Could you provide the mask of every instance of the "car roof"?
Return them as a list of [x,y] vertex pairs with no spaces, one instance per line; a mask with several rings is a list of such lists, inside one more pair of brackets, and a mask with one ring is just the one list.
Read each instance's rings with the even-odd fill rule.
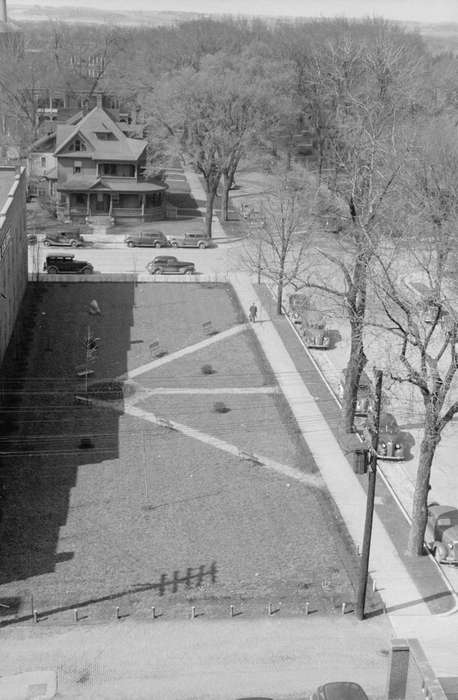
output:
[[324,685],[319,688],[320,694],[326,700],[368,700],[366,693],[364,691],[359,684],[352,682],[332,682]]
[[158,262],[161,261],[171,260],[175,260],[178,259],[174,256],[167,255],[163,255],[161,256],[157,256],[153,259]]
[[203,231],[199,230],[191,230],[186,232],[185,231],[185,235],[191,235],[203,237],[209,237],[207,233]]
[[53,260],[70,259],[74,259],[75,255],[73,254],[67,254],[65,255],[50,255],[46,256],[46,260]]
[[164,234],[161,230],[155,229],[152,230],[137,232],[131,234],[127,237],[134,238],[136,238],[152,236],[164,236]]

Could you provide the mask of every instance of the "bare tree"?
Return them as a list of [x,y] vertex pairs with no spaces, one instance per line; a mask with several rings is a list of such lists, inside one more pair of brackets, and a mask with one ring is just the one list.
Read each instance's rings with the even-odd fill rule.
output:
[[276,287],[276,308],[278,315],[282,314],[283,298],[285,288],[299,279],[304,266],[304,255],[310,244],[310,234],[308,228],[310,217],[310,210],[313,205],[315,184],[314,179],[298,168],[286,169],[275,176],[267,194],[260,199],[258,216],[253,225],[242,258],[243,264],[251,271],[262,272],[263,276],[273,281]]
[[412,385],[420,392],[424,410],[424,422],[413,502],[412,523],[408,547],[410,555],[422,555],[427,518],[427,498],[435,452],[445,428],[458,412],[458,401],[452,399],[453,389],[457,388],[456,380],[458,365],[458,315],[451,298],[450,257],[458,242],[458,154],[452,125],[434,123],[433,131],[429,130],[410,161],[410,177],[406,186],[411,206],[410,223],[413,228],[413,235],[401,254],[388,260],[378,256],[380,275],[377,288],[386,320],[382,325],[398,339],[397,347],[398,367],[388,370],[394,381]]
[[273,99],[269,103],[270,94],[266,83],[256,86],[244,76],[241,61],[226,62],[219,56],[202,62],[201,68],[197,71],[191,68],[187,68],[161,80],[145,103],[146,112],[150,114],[150,130],[166,127],[171,151],[183,153],[194,168],[203,178],[206,194],[206,229],[210,236],[214,208],[220,179],[224,178],[223,202],[227,202],[227,195],[242,153],[246,151],[253,133],[260,122],[258,115],[265,114],[269,107],[273,109]]

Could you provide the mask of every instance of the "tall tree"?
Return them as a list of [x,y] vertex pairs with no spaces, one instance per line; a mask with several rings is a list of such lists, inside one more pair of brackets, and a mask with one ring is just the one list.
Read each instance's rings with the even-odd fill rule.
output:
[[458,245],[458,151],[453,123],[434,123],[411,154],[408,164],[405,192],[409,208],[407,216],[412,234],[409,240],[405,236],[403,249],[390,258],[378,256],[380,275],[377,288],[386,319],[384,327],[396,337],[397,367],[390,366],[389,372],[395,381],[412,385],[421,395],[424,411],[423,438],[421,442],[413,502],[412,521],[408,547],[411,555],[423,555],[423,545],[427,520],[427,499],[434,456],[444,430],[458,412],[458,401],[452,397],[458,388],[457,380],[458,358],[458,312],[450,295],[455,269],[451,263],[451,255]]
[[[227,194],[233,182],[234,175],[241,156],[247,149],[257,127],[273,108],[274,102],[269,84],[261,79],[255,87],[243,69],[243,64],[235,59],[226,61],[219,56],[203,61],[199,71],[187,68],[161,80],[145,102],[145,111],[150,114],[150,128],[152,135],[155,129],[165,127],[169,136],[170,147],[173,152],[182,152],[203,179],[206,191],[206,229],[210,236],[216,195],[222,176],[224,180],[223,201],[227,208]],[[227,212],[223,211],[223,219]]]
[[259,210],[251,225],[251,234],[247,239],[242,257],[242,265],[252,272],[256,272],[271,280],[276,285],[276,311],[280,316],[283,312],[283,300],[285,288],[300,278],[304,265],[304,255],[310,245],[310,234],[308,226],[315,193],[315,180],[299,167],[285,168],[272,176],[271,181],[266,193],[259,200]]

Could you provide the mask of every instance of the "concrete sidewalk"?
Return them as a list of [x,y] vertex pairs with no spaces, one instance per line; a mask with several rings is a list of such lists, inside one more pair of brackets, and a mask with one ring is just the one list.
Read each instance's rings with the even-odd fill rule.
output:
[[[253,329],[295,417],[301,433],[309,448],[355,544],[361,546],[366,503],[366,495],[325,420],[314,398],[305,385],[259,297],[252,284],[248,275],[239,274],[231,276],[231,281],[241,304],[246,310],[255,299],[259,309],[259,322],[253,325]],[[396,634],[401,637],[416,636],[421,640],[428,656],[437,667],[436,672],[446,675],[456,673],[458,664],[455,652],[458,624],[457,617],[434,618],[419,589],[415,584],[406,567],[396,552],[390,537],[376,512],[374,517],[370,567],[371,574],[383,599]],[[438,646],[438,630],[443,641]]]

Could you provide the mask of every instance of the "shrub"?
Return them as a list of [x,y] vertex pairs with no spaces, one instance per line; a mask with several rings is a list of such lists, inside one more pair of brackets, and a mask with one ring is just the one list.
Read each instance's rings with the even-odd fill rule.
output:
[[201,368],[201,370],[202,374],[207,375],[209,375],[215,373],[215,371],[212,366],[213,365],[208,364],[204,364]]
[[214,403],[214,411],[220,413],[226,413],[230,411],[230,408],[227,407],[225,403],[221,401],[218,401]]

